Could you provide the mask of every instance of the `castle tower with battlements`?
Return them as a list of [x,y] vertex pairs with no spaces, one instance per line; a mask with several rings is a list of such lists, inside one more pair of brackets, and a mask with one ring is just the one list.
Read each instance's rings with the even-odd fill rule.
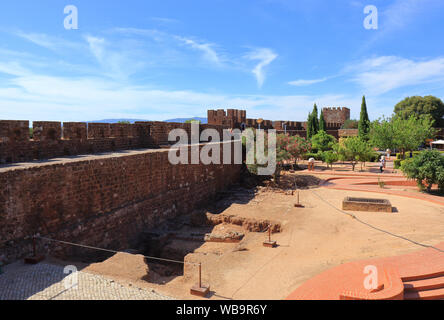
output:
[[327,107],[322,109],[325,122],[326,122],[327,128],[329,130],[336,130],[341,128],[341,127],[345,122],[345,121],[350,119],[350,109],[345,107]]
[[227,112],[223,109],[219,109],[217,110],[208,110],[207,113],[208,120],[208,124],[213,125],[221,125],[228,126],[231,128],[240,128],[242,124],[246,124],[246,110],[231,109],[227,109]]

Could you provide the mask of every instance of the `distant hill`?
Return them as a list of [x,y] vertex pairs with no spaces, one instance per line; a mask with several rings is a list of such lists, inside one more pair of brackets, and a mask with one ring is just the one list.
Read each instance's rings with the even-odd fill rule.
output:
[[191,119],[196,120],[200,120],[202,124],[206,124],[207,122],[207,118],[197,117],[194,117],[190,118],[177,118],[165,120],[163,121],[168,122],[173,122],[184,123],[186,121]]
[[133,123],[136,121],[149,121],[151,120],[141,119],[128,119],[122,118],[124,119],[106,119],[90,121],[87,121],[87,123],[115,123],[123,121]]
[[[150,121],[152,120],[142,119],[127,119],[123,118],[121,119],[106,119],[90,121],[86,121],[89,123],[115,123],[123,121],[133,123],[137,121]],[[207,118],[197,117],[192,117],[190,118],[178,118],[163,120],[166,122],[174,122],[183,123],[186,121],[191,119],[196,120],[200,120],[202,124],[206,124],[207,122]]]

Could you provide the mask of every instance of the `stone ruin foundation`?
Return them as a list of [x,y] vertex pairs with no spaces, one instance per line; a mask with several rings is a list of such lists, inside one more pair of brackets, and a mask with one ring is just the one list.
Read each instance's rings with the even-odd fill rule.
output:
[[385,199],[366,198],[358,197],[345,197],[342,203],[342,210],[357,211],[380,212],[392,212],[392,206],[389,200]]

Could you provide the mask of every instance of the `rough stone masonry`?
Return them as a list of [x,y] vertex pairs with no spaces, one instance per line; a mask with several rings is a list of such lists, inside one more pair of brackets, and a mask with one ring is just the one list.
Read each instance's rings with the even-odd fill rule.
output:
[[[214,194],[227,188],[238,180],[240,175],[241,165],[231,164],[204,164],[173,165],[168,162],[168,149],[121,151],[108,154],[58,158],[47,161],[0,166],[0,261],[7,263],[23,257],[33,252],[31,237],[35,234],[55,239],[118,250],[130,248],[136,244],[140,233],[176,216],[189,213],[197,206],[208,200]],[[89,250],[63,245],[38,241],[38,250],[60,257],[79,257],[84,258]]]

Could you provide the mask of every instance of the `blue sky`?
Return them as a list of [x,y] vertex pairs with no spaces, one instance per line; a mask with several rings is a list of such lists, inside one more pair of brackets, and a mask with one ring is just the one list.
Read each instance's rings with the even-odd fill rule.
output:
[[[1,3],[0,10],[0,119],[79,121],[112,118],[135,118],[157,120],[179,117],[206,116],[206,110],[216,108],[238,108],[247,110],[247,117],[277,120],[305,120],[314,103],[320,107],[333,106],[348,106],[352,117],[358,119],[362,94],[366,95],[370,119],[391,114],[395,104],[406,96],[431,94],[444,99],[444,54],[443,29],[444,1],[438,0],[343,0],[253,0],[234,1],[224,0],[155,1],[129,0],[125,1],[15,0]],[[73,4],[78,8],[78,30],[64,29],[64,7]],[[373,4],[378,10],[378,29],[366,30],[363,24],[366,15],[363,8]]]

